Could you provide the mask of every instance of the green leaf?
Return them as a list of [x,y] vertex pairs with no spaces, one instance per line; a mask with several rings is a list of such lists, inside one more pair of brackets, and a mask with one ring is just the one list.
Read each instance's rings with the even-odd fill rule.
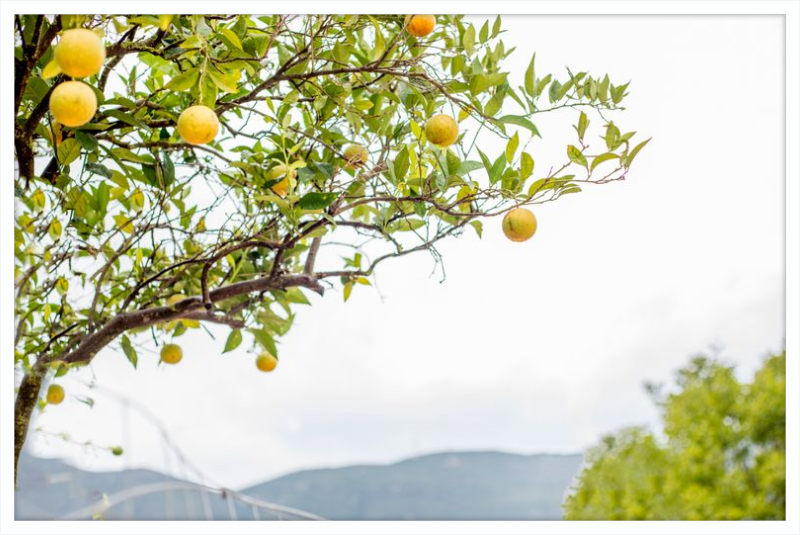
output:
[[600,154],[593,159],[590,169],[590,171],[594,171],[594,169],[602,163],[609,160],[619,158],[617,154],[609,152],[609,153]]
[[619,139],[620,135],[620,130],[612,123],[607,124],[605,140],[607,146],[609,150],[614,150],[618,147],[620,143]]
[[62,165],[67,165],[76,159],[80,156],[81,148],[79,143],[75,138],[70,138],[65,140],[58,146],[57,155],[58,162]]
[[475,50],[474,46],[475,44],[475,31],[474,27],[471,23],[465,31],[462,40],[462,45],[469,56],[470,55],[474,54]]
[[415,219],[402,219],[393,222],[386,227],[387,232],[391,233],[396,232],[406,232],[416,230],[424,226],[426,222],[420,219]]
[[501,178],[506,165],[505,155],[501,154],[495,161],[492,166],[489,172],[489,178],[491,183],[493,184]]
[[227,93],[234,93],[238,91],[238,88],[230,83],[225,77],[214,70],[210,69],[206,72],[213,82],[218,88]]
[[473,95],[477,95],[485,91],[489,88],[502,84],[507,79],[508,73],[494,73],[492,74],[475,74],[470,80],[470,90]]
[[497,15],[492,27],[492,33],[491,37],[493,38],[497,36],[500,32],[501,28],[501,16]]
[[393,165],[394,174],[397,181],[402,181],[405,177],[410,165],[409,158],[409,153],[407,147],[404,145],[395,158]]
[[470,224],[475,230],[479,237],[480,238],[482,238],[483,226],[482,222],[477,220],[475,220],[470,222]]
[[175,15],[158,15],[159,23],[159,27],[163,32],[169,29],[172,20]]
[[506,154],[506,159],[509,164],[513,162],[514,156],[519,145],[519,137],[518,132],[515,132],[511,139],[507,143],[505,154]]
[[272,355],[277,357],[277,348],[273,338],[269,331],[265,329],[247,329],[254,337],[257,343],[262,346],[265,350],[271,353]]
[[176,91],[181,91],[189,89],[195,86],[198,81],[200,72],[199,68],[192,68],[172,78],[169,83],[166,84],[165,89]]
[[309,305],[311,304],[307,297],[305,295],[299,288],[295,287],[290,287],[284,292],[284,296],[287,302],[291,303]]
[[56,241],[61,238],[62,230],[62,225],[58,219],[54,219],[50,224],[48,228],[48,232],[52,240]]
[[625,167],[629,168],[632,162],[635,157],[639,152],[652,138],[650,138],[638,144],[630,153],[627,157],[625,161]]
[[578,148],[570,144],[567,148],[567,153],[568,157],[572,162],[580,165],[588,168],[588,163],[586,158]]
[[456,173],[457,175],[462,176],[466,175],[471,172],[478,169],[484,167],[483,163],[475,161],[466,160],[461,162]]
[[613,103],[617,104],[622,101],[625,95],[625,92],[630,83],[630,82],[623,85],[615,87],[612,85],[610,90]]
[[311,192],[306,194],[299,200],[298,205],[301,208],[307,210],[314,210],[327,208],[331,204],[338,198],[339,193],[333,192],[324,193],[316,192]]
[[609,88],[610,81],[608,75],[605,75],[602,81],[598,84],[597,88],[597,92],[598,98],[601,102],[605,102],[608,100],[609,96],[608,92]]
[[354,281],[349,281],[344,285],[343,292],[343,296],[344,302],[347,302],[352,292],[352,289],[354,285]]
[[521,155],[521,162],[520,175],[523,180],[527,178],[532,175],[534,168],[534,161],[532,157],[529,153],[523,151]]
[[226,353],[234,350],[241,344],[243,337],[240,329],[233,329],[228,336],[222,354]]
[[93,152],[97,150],[99,144],[98,143],[94,136],[93,136],[81,131],[75,131],[75,137],[83,148],[88,151]]
[[233,46],[240,50],[243,50],[241,41],[237,35],[231,30],[227,28],[222,28],[218,31],[227,38]]
[[541,137],[541,136],[537,128],[530,120],[525,117],[516,115],[507,115],[500,118],[498,122],[505,124],[512,124],[523,127],[529,130],[532,134],[532,135]]
[[174,182],[175,178],[175,169],[174,165],[167,152],[163,152],[161,164],[162,164],[162,174],[164,181],[165,186],[168,187]]
[[127,335],[123,335],[121,338],[121,346],[125,355],[134,368],[137,368],[138,362],[138,356],[136,351]]
[[48,79],[56,76],[62,72],[57,62],[53,58],[43,69],[41,75],[42,79]]
[[549,90],[549,102],[553,103],[557,102],[560,88],[561,88],[561,84],[555,79],[551,84]]
[[534,65],[535,61],[535,52],[532,57],[529,65],[525,73],[524,82],[524,87],[527,94],[532,97],[536,97],[535,76],[535,69]]
[[587,128],[589,124],[588,116],[583,112],[581,112],[580,117],[578,122],[577,131],[579,139],[582,141],[584,137]]
[[92,162],[88,162],[85,167],[87,171],[94,174],[102,176],[106,178],[113,178],[113,173],[106,166],[98,163]]

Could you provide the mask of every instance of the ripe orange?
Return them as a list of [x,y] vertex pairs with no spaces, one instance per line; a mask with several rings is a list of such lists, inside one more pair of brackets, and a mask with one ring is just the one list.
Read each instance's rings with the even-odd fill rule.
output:
[[504,217],[502,224],[503,231],[507,238],[515,242],[523,242],[531,238],[535,233],[537,229],[537,221],[534,215],[530,210],[523,208],[518,208],[508,212]]
[[425,130],[428,141],[441,147],[446,147],[453,144],[458,138],[458,125],[452,117],[442,114],[431,117],[426,123]]
[[55,405],[60,404],[64,400],[65,396],[65,392],[63,388],[59,385],[51,384],[48,388],[46,395],[46,399],[47,403]]
[[196,105],[188,108],[181,113],[177,122],[177,129],[182,139],[187,142],[193,144],[204,144],[208,143],[214,139],[219,129],[219,121],[215,112],[206,106],[200,105]]
[[267,352],[263,352],[257,357],[256,361],[256,365],[259,370],[263,372],[269,372],[275,369],[278,363],[277,359],[274,356]]
[[49,108],[56,121],[66,126],[75,127],[88,123],[94,115],[97,109],[97,100],[94,92],[91,87],[81,81],[67,81],[60,84],[52,91],[49,101]]
[[424,37],[428,35],[433,31],[435,24],[435,15],[412,15],[408,23],[407,28],[408,33],[416,37]]
[[106,50],[101,38],[93,31],[82,28],[77,28],[64,31],[61,36],[59,41],[54,50],[54,58],[61,71],[68,76],[79,78],[91,76],[99,72],[106,57]]

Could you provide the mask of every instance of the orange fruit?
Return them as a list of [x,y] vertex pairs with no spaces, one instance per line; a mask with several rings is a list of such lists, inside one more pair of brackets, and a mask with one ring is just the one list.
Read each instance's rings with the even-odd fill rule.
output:
[[160,355],[161,357],[161,361],[167,364],[175,364],[179,363],[182,359],[183,354],[180,346],[176,344],[165,344],[162,348]]
[[431,117],[426,123],[425,130],[428,141],[441,147],[446,147],[453,144],[458,138],[458,125],[452,117],[442,114]]
[[94,92],[90,86],[80,81],[68,81],[60,83],[52,92],[49,101],[49,108],[56,121],[66,126],[75,127],[88,123],[94,115],[97,109],[97,100]]
[[181,113],[177,122],[177,129],[182,139],[187,142],[193,144],[204,144],[208,143],[214,139],[219,129],[219,121],[217,115],[208,106],[196,105],[188,108]]
[[99,72],[106,57],[106,49],[100,36],[91,30],[82,28],[77,28],[64,31],[61,35],[60,39],[54,50],[54,58],[61,71],[69,77],[80,78],[91,76]]
[[278,363],[277,359],[274,356],[267,352],[263,352],[257,357],[256,361],[256,365],[259,370],[263,372],[269,372],[275,369]]
[[409,34],[419,38],[427,36],[433,31],[435,24],[435,15],[411,15],[410,19],[406,28]]
[[508,212],[504,217],[502,224],[503,231],[507,238],[515,242],[523,242],[531,238],[535,233],[537,229],[537,221],[534,215],[530,210],[523,208],[518,208]]

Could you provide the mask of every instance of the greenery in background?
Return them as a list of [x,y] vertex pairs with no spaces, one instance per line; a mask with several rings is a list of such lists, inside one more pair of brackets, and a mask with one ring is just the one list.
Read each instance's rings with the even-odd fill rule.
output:
[[[483,220],[582,191],[583,186],[622,180],[644,143],[610,119],[626,98],[628,83],[614,84],[607,75],[568,71],[559,76],[538,72],[533,57],[516,87],[502,65],[513,49],[503,44],[501,17],[477,27],[454,15],[428,17],[415,25],[404,15],[134,16],[22,15],[15,20],[15,153],[18,173],[15,179],[15,365],[24,375],[16,402],[16,452],[20,452],[42,384],[90,363],[100,350],[115,343],[135,368],[154,344],[161,345],[161,362],[177,365],[184,356],[172,340],[208,321],[232,327],[224,352],[251,340],[263,355],[259,369],[271,372],[278,360],[278,339],[289,331],[297,305],[310,303],[304,292],[340,287],[345,301],[357,285],[370,285],[375,268],[386,259],[427,250],[437,260],[436,241],[468,230],[482,234]],[[541,155],[560,164],[535,166],[536,115],[561,110],[575,126],[560,155]],[[80,27],[102,36],[91,65],[75,65],[68,49],[53,53],[66,34]],[[535,220],[523,218],[511,225],[514,239],[527,239],[535,230]],[[479,134],[502,142],[496,154],[487,153],[476,142]],[[78,49],[97,38],[79,31],[72,46]],[[182,113],[197,105],[184,130],[175,128]],[[68,81],[67,71],[83,77],[81,82]],[[71,108],[70,97],[80,98],[81,106]]]
[[703,356],[697,357],[677,374],[677,391],[663,396],[656,387],[650,390],[663,412],[663,438],[640,428],[631,428],[609,436],[587,454],[586,463],[572,492],[565,502],[565,518],[575,520],[773,520],[785,518],[785,351],[767,358],[751,383],[739,383],[731,366]]

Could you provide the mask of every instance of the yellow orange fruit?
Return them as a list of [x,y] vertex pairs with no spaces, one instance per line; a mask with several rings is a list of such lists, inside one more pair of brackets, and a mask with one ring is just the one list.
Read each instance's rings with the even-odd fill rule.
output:
[[100,36],[91,30],[79,28],[64,31],[54,51],[54,59],[63,73],[74,78],[81,78],[91,76],[98,73],[101,68],[106,57],[106,49]]
[[65,392],[63,388],[59,385],[51,384],[48,388],[46,395],[46,399],[47,403],[55,405],[60,404],[64,400],[65,396]]
[[204,144],[208,143],[214,139],[219,129],[219,121],[217,115],[209,107],[202,105],[196,105],[190,107],[183,111],[179,117],[177,124],[178,131],[182,139],[187,142],[193,144]]
[[362,166],[367,162],[368,156],[367,150],[363,145],[353,144],[345,148],[344,154],[346,161],[346,166],[350,168],[356,169]]
[[431,117],[426,123],[425,130],[428,141],[441,147],[446,147],[453,144],[458,138],[458,125],[452,117],[442,114]]
[[160,356],[161,356],[161,361],[167,364],[176,364],[180,362],[183,355],[182,350],[180,346],[176,344],[165,344],[162,348]]
[[535,233],[537,229],[537,221],[533,213],[529,210],[522,208],[518,208],[508,212],[504,217],[502,224],[503,231],[507,238],[515,242],[523,242],[531,238]]
[[270,173],[270,180],[275,180],[282,177],[284,178],[272,186],[272,190],[281,197],[285,197],[287,194],[291,185],[289,179],[295,177],[295,172],[289,169],[286,165],[280,164],[272,169]]
[[94,115],[97,109],[97,100],[94,92],[91,87],[81,81],[67,81],[60,84],[52,91],[49,101],[49,108],[56,121],[66,126],[75,127],[88,123]]
[[416,37],[424,37],[428,35],[433,31],[435,24],[435,15],[411,15],[406,28],[408,33]]
[[259,370],[263,372],[269,372],[275,369],[277,365],[278,361],[274,356],[267,352],[263,352],[257,357],[256,361],[256,365]]

